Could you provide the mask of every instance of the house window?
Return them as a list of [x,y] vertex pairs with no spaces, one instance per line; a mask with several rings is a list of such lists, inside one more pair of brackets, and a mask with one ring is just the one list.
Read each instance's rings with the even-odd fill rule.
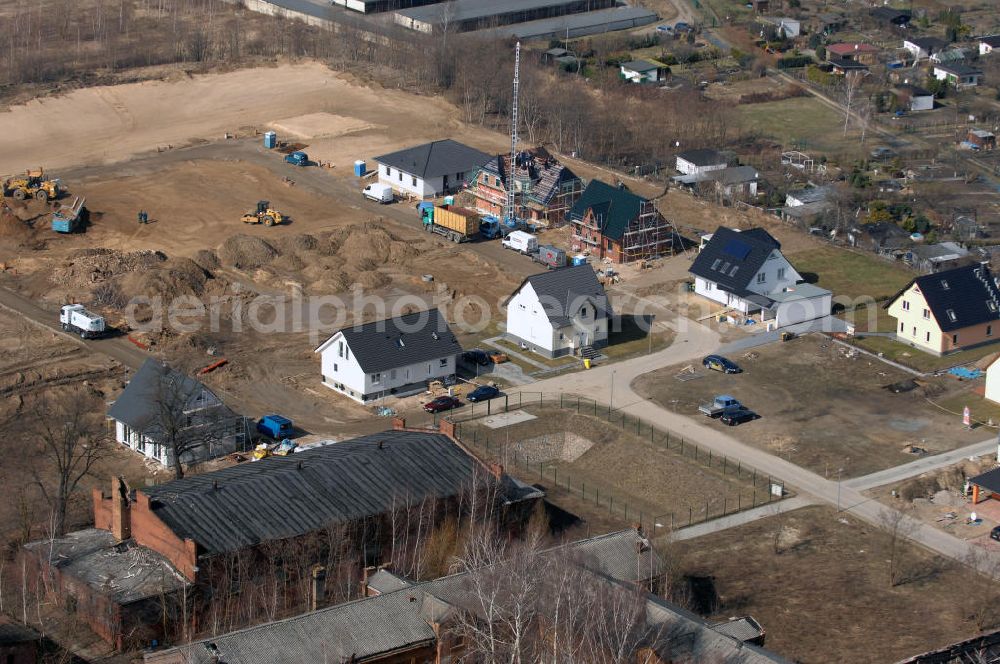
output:
[[958,344],[958,336],[957,334],[953,334],[952,337],[952,343],[956,345]]
[[401,182],[402,182],[403,178],[403,174],[400,170],[400,172],[398,172],[398,181]]
[[722,259],[715,259],[711,267],[712,270],[717,270],[721,264],[722,263]]
[[376,385],[381,383],[381,377],[382,377],[381,373],[376,373],[372,374],[372,383]]
[[334,363],[333,368],[333,370],[335,373],[338,372],[338,364],[336,363]]
[[912,336],[914,336],[915,337],[917,333],[917,330],[915,326],[912,329]]
[[338,356],[342,358],[344,357],[344,345],[343,341],[339,341],[341,342],[338,342]]
[[757,276],[757,282],[758,284],[762,284],[766,282],[766,273],[764,272],[760,272]]
[[777,279],[780,280],[785,278],[786,268],[782,267],[777,269]]
[[955,322],[957,321],[957,317],[953,309],[947,309],[946,313],[948,317],[951,322]]
[[415,176],[414,176],[410,179],[412,179],[412,186],[417,186],[417,180]]
[[448,362],[447,358],[443,358],[441,359],[440,360],[439,365],[442,369],[448,366]]
[[926,341],[929,342],[930,340],[930,331],[926,332]]
[[986,330],[986,336],[988,337],[992,336],[992,325],[987,325]]
[[463,172],[458,172],[456,175],[456,179],[459,181],[463,181],[465,178],[465,173]]
[[941,280],[941,286],[942,290],[949,290],[949,285],[947,281],[948,280]]
[[926,321],[930,319],[930,313],[928,309],[923,309],[922,313],[923,317]]
[[581,317],[586,318],[588,315],[588,310],[585,306],[581,308]]
[[392,170],[391,172],[391,167],[386,166],[385,169],[385,173],[387,176],[391,176]]
[[612,242],[609,238],[607,241],[606,239],[606,246],[607,250],[611,250],[612,248]]
[[397,376],[397,371],[396,369],[392,369],[390,370],[390,374],[389,376],[390,380],[395,380]]
[[500,187],[501,185],[501,181],[500,177],[496,177],[495,180],[495,186]]
[[900,333],[902,333],[905,331],[904,328],[904,323],[901,322],[900,325]]
[[909,302],[905,300],[902,303],[902,308],[904,311],[908,311],[910,307],[909,306]]

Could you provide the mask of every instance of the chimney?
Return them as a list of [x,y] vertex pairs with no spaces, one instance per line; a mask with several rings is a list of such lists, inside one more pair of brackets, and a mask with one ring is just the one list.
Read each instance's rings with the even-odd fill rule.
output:
[[502,464],[494,462],[487,463],[487,467],[490,473],[498,480],[502,478],[504,473],[504,467]]
[[402,430],[406,428],[406,421],[404,417],[397,416],[392,418],[392,428],[395,430]]
[[131,538],[130,521],[129,489],[123,477],[119,476],[112,479],[111,496],[111,532],[117,541],[121,541]]
[[325,590],[326,570],[325,566],[316,564],[312,569],[311,574],[310,611],[316,611],[324,603],[325,595]]

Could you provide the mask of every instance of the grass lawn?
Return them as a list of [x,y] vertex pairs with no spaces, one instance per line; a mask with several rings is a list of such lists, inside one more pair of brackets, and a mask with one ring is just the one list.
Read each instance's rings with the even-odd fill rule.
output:
[[[806,663],[847,662],[892,662],[976,635],[979,629],[972,615],[978,602],[992,603],[997,587],[963,566],[941,558],[905,541],[896,547],[901,582],[890,586],[889,572],[892,544],[889,534],[832,508],[812,507],[764,519],[715,534],[666,546],[693,592],[692,603],[711,619],[722,621],[732,616],[753,615],[767,631],[766,647],[794,661]],[[993,628],[995,612],[987,618]]]
[[781,142],[789,149],[793,146],[807,150],[838,152],[847,148],[856,150],[856,141],[852,131],[844,138],[842,131],[844,117],[812,96],[791,98],[774,102],[739,105],[735,110],[742,117],[744,127]]
[[931,401],[944,410],[954,414],[956,426],[960,426],[962,419],[963,408],[967,406],[970,410],[970,414],[973,422],[988,423],[991,419],[993,423],[1000,423],[1000,404],[989,401],[974,392],[970,391],[965,393],[955,394],[939,400],[935,399]]
[[[507,350],[519,353],[549,367],[562,367],[574,364],[582,364],[578,358],[571,356],[565,356],[552,359],[548,358],[543,355],[530,350],[522,349],[519,345],[504,339],[500,339],[495,343]],[[522,366],[526,366],[528,371],[537,371],[538,368],[519,361],[515,356],[509,355],[511,360],[517,362]]]
[[866,296],[876,299],[890,297],[903,288],[915,275],[903,267],[872,256],[834,247],[821,247],[791,254],[789,259],[806,280],[814,283],[823,288],[831,290],[834,294],[855,298]]
[[930,372],[942,370],[976,361],[986,356],[1000,351],[1000,345],[993,344],[943,356],[936,356],[906,345],[888,337],[866,337],[858,340],[858,345],[862,348],[871,352],[880,353],[887,359],[894,361],[921,372]]
[[655,326],[650,340],[648,330],[649,324],[642,324],[632,316],[624,314],[620,318],[620,329],[609,333],[609,345],[602,349],[602,353],[612,360],[620,360],[635,357],[660,350],[670,345],[676,334],[671,330]]

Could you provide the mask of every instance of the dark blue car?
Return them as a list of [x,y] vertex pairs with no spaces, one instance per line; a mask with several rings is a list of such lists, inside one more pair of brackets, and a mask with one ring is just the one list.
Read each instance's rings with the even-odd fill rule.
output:
[[703,359],[703,366],[708,369],[722,372],[726,374],[734,374],[741,373],[742,369],[736,364],[730,360],[719,355],[709,355]]
[[478,387],[467,395],[467,400],[471,402],[486,401],[497,397],[501,395],[501,391],[495,387],[487,385]]

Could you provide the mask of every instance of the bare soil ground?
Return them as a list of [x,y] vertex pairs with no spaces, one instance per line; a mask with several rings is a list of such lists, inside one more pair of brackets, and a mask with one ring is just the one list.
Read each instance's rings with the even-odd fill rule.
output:
[[898,545],[903,582],[895,586],[888,585],[891,542],[887,533],[830,508],[811,507],[670,546],[681,570],[700,581],[701,594],[693,598],[714,619],[722,621],[734,616],[753,615],[767,630],[766,646],[790,659],[804,663],[835,662],[890,662],[967,638],[979,633],[971,612],[976,603],[996,592],[994,586],[966,568],[934,556],[905,542]]
[[719,394],[731,394],[759,413],[763,418],[730,429],[730,433],[742,441],[781,456],[827,477],[836,477],[840,467],[844,477],[860,475],[914,460],[915,456],[908,451],[910,445],[934,453],[977,442],[984,436],[981,430],[965,431],[953,417],[927,404],[924,395],[962,388],[952,381],[936,378],[909,392],[894,394],[884,387],[912,376],[861,354],[850,355],[844,347],[820,335],[811,335],[783,343],[776,343],[750,351],[749,356],[731,357],[745,369],[741,375],[726,375],[697,368],[702,378],[683,382],[674,378],[681,367],[666,368],[642,376],[635,384],[637,391],[665,407],[700,418],[696,408]]
[[[749,473],[736,474],[734,466],[723,469],[717,458],[711,466],[704,455],[695,461],[690,445],[682,455],[675,440],[669,448],[659,433],[653,442],[647,429],[636,432],[633,424],[623,429],[619,421],[551,406],[528,406],[522,409],[537,418],[493,430],[477,419],[462,424],[463,439],[531,481],[571,488],[579,498],[583,492],[592,505],[604,505],[604,511],[622,516],[624,504],[628,504],[630,517],[637,521],[641,514],[647,527],[654,519],[667,528],[672,520],[677,527],[704,518],[706,513],[712,516],[767,499],[765,486],[759,485],[756,500]],[[609,496],[614,496],[614,506],[609,509]]]

